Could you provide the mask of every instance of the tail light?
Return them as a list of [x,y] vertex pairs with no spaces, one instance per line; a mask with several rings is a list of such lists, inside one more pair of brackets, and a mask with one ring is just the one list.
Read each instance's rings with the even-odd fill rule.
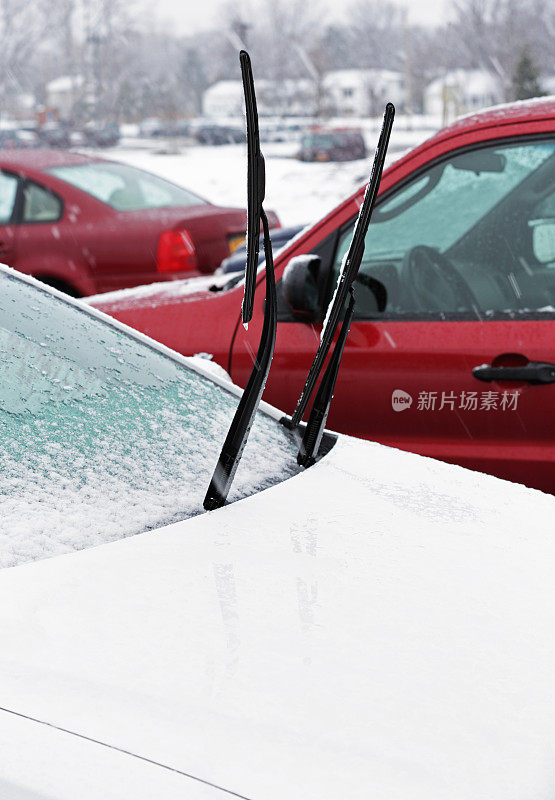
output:
[[172,272],[193,271],[197,269],[198,265],[194,244],[190,235],[187,230],[168,230],[161,234],[158,241],[157,254],[157,272]]

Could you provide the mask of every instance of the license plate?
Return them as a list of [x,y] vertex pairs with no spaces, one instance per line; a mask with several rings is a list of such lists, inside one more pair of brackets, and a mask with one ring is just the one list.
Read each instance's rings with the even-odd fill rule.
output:
[[245,238],[246,238],[244,234],[240,235],[234,236],[228,239],[228,244],[230,252],[231,253],[235,252],[234,251],[245,243]]

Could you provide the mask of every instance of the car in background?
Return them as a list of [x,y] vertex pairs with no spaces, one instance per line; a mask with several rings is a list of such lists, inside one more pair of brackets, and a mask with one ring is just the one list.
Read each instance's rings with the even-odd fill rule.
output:
[[72,145],[70,129],[61,124],[53,122],[49,122],[37,128],[37,133],[42,147],[66,149]]
[[199,144],[208,145],[219,145],[241,143],[245,142],[245,132],[240,128],[236,128],[228,125],[208,124],[196,124],[191,126],[190,130],[192,135]]
[[346,161],[366,158],[366,147],[361,131],[354,129],[315,129],[302,136],[300,149],[297,157],[302,161],[313,162]]
[[7,149],[33,149],[40,146],[40,141],[36,132],[31,130],[14,128],[15,129],[0,129],[0,150]]
[[138,132],[140,137],[155,137],[164,135],[164,132],[166,123],[158,118],[146,118],[140,122]]
[[202,497],[242,391],[195,360],[184,358],[84,305],[5,267],[0,267],[0,425],[2,430],[0,546],[0,797],[6,800],[183,800],[216,800],[223,797],[319,800],[420,797],[486,797],[549,797],[552,789],[555,731],[552,678],[555,669],[554,498],[444,463],[328,432],[322,457],[306,471],[297,466],[298,437],[280,422],[281,412],[263,403],[258,412],[226,507],[203,514]]
[[[246,247],[244,243],[234,251],[233,254],[223,260],[218,271],[223,274],[240,272],[245,270],[246,260]],[[295,236],[302,231],[305,226],[301,226],[297,225],[271,229],[270,236],[274,253],[279,249],[284,246]],[[262,246],[259,252],[259,265],[264,261],[264,252]]]
[[[489,473],[555,493],[555,225],[555,98],[547,98],[495,108],[458,120],[398,160],[384,172],[357,282],[355,313],[328,422],[333,429]],[[286,248],[277,256],[278,325],[276,350],[264,397],[291,414],[318,344],[321,328],[363,197],[364,186]],[[186,355],[206,351],[243,387],[248,380],[262,322],[263,302],[258,300],[248,331],[242,326],[238,309],[242,285],[222,276],[221,283],[176,286],[174,293],[155,287],[139,294],[111,295],[95,300],[96,306]],[[387,290],[387,307],[379,312],[372,288],[378,280]]]
[[114,121],[106,121],[104,122],[92,122],[86,125],[83,130],[86,142],[86,144],[96,147],[112,147],[117,145],[120,140],[120,131],[118,123]]
[[[0,260],[75,296],[81,296],[147,283],[212,273],[225,257],[245,240],[246,212],[241,209],[215,206],[184,188],[137,168],[92,156],[51,150],[19,151],[0,151]],[[273,212],[270,216],[273,227],[280,223]]]

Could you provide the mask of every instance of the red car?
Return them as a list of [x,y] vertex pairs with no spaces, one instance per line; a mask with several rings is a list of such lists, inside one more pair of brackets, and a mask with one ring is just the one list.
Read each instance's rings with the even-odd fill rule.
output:
[[[357,304],[329,419],[330,428],[486,472],[550,492],[555,492],[555,102],[553,98],[496,108],[457,121],[390,166],[384,174],[357,285]],[[334,287],[363,194],[363,188],[295,240],[277,257],[279,320],[276,350],[264,399],[291,413],[317,346],[322,320]],[[132,291],[94,302],[96,306],[183,353],[209,352],[243,386],[250,372],[262,325],[263,287],[258,290],[254,319],[246,332],[240,322],[241,283],[224,285],[194,284],[173,293],[154,287],[135,296]],[[369,278],[380,281],[387,289],[387,308],[379,313]],[[435,512],[442,514],[441,497],[432,498]]]
[[[76,297],[158,281],[210,273],[244,240],[246,224],[245,210],[214,206],[187,190],[149,173],[117,162],[59,151],[13,151],[0,151],[0,260]],[[279,224],[276,215],[272,214],[272,225]]]

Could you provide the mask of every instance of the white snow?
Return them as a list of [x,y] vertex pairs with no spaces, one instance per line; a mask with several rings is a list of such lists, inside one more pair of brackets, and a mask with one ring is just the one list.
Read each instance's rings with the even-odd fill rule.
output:
[[[248,797],[269,800],[348,799],[551,800],[555,789],[555,703],[552,692],[555,667],[555,499],[544,494],[418,456],[343,437],[317,466],[267,490],[214,513],[108,545],[0,572],[0,705],[161,762]],[[72,800],[85,758],[71,739],[51,741],[0,712],[1,778],[22,787],[39,787],[47,796]],[[91,782],[81,781],[79,800],[118,796],[114,786],[132,787],[134,800],[153,797],[153,783],[115,757],[111,764],[98,757]],[[168,785],[160,775],[160,798],[197,797],[187,783]]]
[[153,307],[178,299],[183,299],[191,297],[199,293],[205,293],[213,286],[223,286],[230,281],[230,275],[209,275],[200,277],[171,281],[163,281],[115,291],[89,296],[83,300],[88,304],[99,304],[110,303],[114,310],[124,308],[131,304],[135,306],[139,305],[144,301]]

